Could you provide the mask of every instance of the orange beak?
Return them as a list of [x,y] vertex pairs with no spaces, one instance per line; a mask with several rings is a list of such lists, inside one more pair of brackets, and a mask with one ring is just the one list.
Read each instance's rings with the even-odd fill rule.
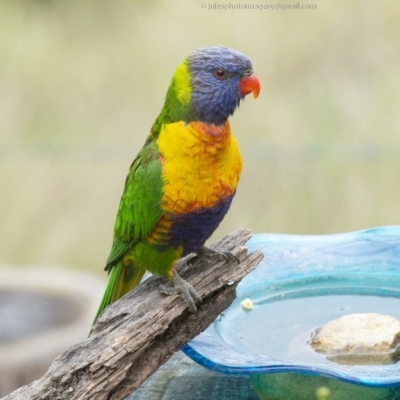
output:
[[253,92],[253,96],[255,100],[258,96],[260,92],[260,83],[256,75],[254,73],[249,76],[241,78],[239,84],[240,90],[242,95],[245,96]]

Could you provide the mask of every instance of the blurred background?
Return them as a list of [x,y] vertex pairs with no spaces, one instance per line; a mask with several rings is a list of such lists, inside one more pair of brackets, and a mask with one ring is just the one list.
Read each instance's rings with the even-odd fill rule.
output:
[[[163,104],[164,97],[175,67],[193,50],[200,47],[221,44],[238,49],[251,59],[262,86],[261,95],[255,102],[249,96],[230,122],[244,157],[244,169],[236,197],[230,212],[214,236],[214,240],[237,228],[246,227],[253,231],[305,234],[325,234],[400,223],[400,15],[398,0],[375,1],[363,0],[311,0],[297,4],[315,8],[288,10],[209,9],[209,4],[274,4],[264,1],[203,2],[199,0],[151,1],[5,0],[0,2],[0,182],[0,262],[14,265],[35,264],[58,265],[87,270],[106,278],[102,270],[110,248],[114,221],[128,168],[144,141]],[[294,3],[279,1],[280,5]]]
[[[249,96],[230,122],[243,153],[244,170],[232,208],[211,242],[237,228],[250,228],[254,233],[267,232],[305,234],[329,234],[400,223],[400,8],[397,0],[305,0],[301,2],[258,0],[238,1],[168,0],[68,0],[0,0],[0,262],[16,270],[26,267],[38,278],[53,276],[47,272],[32,272],[33,265],[64,267],[97,276],[101,281],[100,297],[107,277],[103,269],[111,244],[114,221],[128,168],[143,144],[151,126],[161,109],[166,91],[175,68],[193,49],[220,44],[238,49],[251,59],[262,86],[260,97],[255,102]],[[234,7],[254,4],[275,6],[274,10],[256,10]],[[85,338],[90,322],[87,318],[79,337]],[[13,281],[30,280],[24,273]],[[295,9],[279,9],[283,5],[298,5]],[[216,5],[228,5],[227,10],[211,8]],[[5,274],[0,274],[0,281],[6,282]]]

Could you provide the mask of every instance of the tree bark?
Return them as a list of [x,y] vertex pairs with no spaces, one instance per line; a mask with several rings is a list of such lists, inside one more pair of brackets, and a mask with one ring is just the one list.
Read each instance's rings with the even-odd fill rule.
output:
[[154,276],[148,279],[121,299],[108,307],[100,317],[94,327],[90,338],[68,349],[55,360],[42,378],[5,396],[2,400],[107,400],[116,400],[123,399],[136,389],[150,375],[184,345],[209,326],[220,313],[230,305],[236,296],[236,286],[243,277],[254,269],[263,258],[263,254],[259,250],[249,255],[244,245],[251,236],[249,230],[237,230],[212,246],[216,249],[233,251],[242,261],[239,265],[234,261],[200,262],[189,267],[183,258],[179,264],[178,269],[180,275],[191,284],[201,296],[203,300],[196,314],[191,314],[180,295],[163,296],[157,289],[164,279]]

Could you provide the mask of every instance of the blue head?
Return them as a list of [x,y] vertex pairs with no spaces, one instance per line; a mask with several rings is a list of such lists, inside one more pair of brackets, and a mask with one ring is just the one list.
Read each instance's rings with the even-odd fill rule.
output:
[[192,53],[187,60],[187,66],[190,77],[191,94],[189,110],[190,119],[199,121],[211,124],[220,125],[226,122],[227,118],[234,113],[240,102],[248,94],[253,92],[254,97],[257,97],[260,89],[257,77],[253,73],[251,61],[246,56],[234,49],[219,46],[217,47],[209,47],[200,49]]
[[174,74],[168,90],[163,108],[154,126],[154,131],[158,132],[162,123],[169,123],[179,121],[189,122],[196,121],[217,125],[222,125],[238,106],[241,100],[249,93],[253,93],[254,97],[258,96],[260,89],[259,81],[253,72],[251,63],[248,58],[236,50],[220,46],[198,49],[179,65]]

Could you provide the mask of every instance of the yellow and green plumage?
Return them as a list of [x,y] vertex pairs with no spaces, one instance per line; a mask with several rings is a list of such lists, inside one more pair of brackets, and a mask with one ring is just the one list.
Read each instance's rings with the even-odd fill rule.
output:
[[107,305],[117,300],[136,286],[146,271],[172,279],[193,312],[196,308],[194,304],[200,299],[191,286],[176,274],[175,267],[179,258],[191,253],[202,255],[216,255],[203,245],[217,227],[228,210],[235,192],[242,166],[242,162],[236,141],[231,133],[228,118],[246,95],[252,92],[256,98],[259,92],[258,80],[253,73],[250,61],[242,53],[223,47],[213,47],[197,50],[178,66],[168,90],[163,108],[153,126],[144,146],[130,167],[115,223],[113,245],[105,268],[110,274],[109,282],[95,320]]

